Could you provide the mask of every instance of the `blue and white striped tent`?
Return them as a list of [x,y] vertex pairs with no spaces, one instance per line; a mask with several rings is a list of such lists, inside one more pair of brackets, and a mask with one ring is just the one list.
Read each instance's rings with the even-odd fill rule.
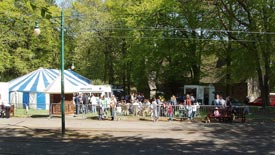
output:
[[[48,87],[58,78],[60,74],[60,70],[54,69],[49,69],[39,68],[39,69],[32,72],[21,77],[15,79],[9,82],[10,103],[14,104],[18,107],[23,107],[21,106],[27,105],[31,108],[36,109],[48,109],[50,103],[49,94],[45,93],[46,88]],[[64,80],[66,80],[66,84],[68,83],[73,86],[78,87],[86,86],[87,85],[91,83],[92,82],[88,79],[80,75],[73,71],[69,70],[65,70],[64,73]]]

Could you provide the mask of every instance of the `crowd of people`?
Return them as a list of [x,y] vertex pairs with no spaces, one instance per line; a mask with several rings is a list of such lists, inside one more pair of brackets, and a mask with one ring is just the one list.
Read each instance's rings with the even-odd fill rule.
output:
[[172,95],[170,99],[165,99],[162,95],[155,98],[150,99],[146,99],[142,93],[137,94],[133,93],[127,97],[127,96],[121,100],[119,100],[113,95],[110,97],[106,97],[105,95],[99,94],[79,93],[74,96],[75,112],[76,115],[82,114],[86,114],[89,112],[93,113],[98,114],[98,119],[100,120],[105,119],[109,117],[113,120],[118,116],[126,116],[131,114],[137,116],[150,116],[154,122],[158,121],[159,117],[162,116],[168,117],[168,120],[171,121],[173,120],[177,110],[178,111],[177,115],[182,118],[186,117],[189,121],[190,120],[197,116],[198,110],[200,106],[192,94],[186,94],[183,100],[177,101],[176,95]]
[[225,100],[222,95],[223,94],[216,94],[215,101],[214,99],[213,104],[215,107],[213,112],[213,116],[218,117],[220,117],[222,115],[220,111],[224,110],[226,114],[231,113],[233,113],[235,115],[238,113],[245,114],[249,113],[249,107],[247,106],[240,108],[234,107],[232,104],[232,98],[229,96],[227,96]]

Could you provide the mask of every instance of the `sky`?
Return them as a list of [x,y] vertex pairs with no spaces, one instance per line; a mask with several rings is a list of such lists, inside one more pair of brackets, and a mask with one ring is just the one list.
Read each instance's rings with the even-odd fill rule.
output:
[[63,1],[65,0],[56,0],[56,2],[58,5]]
[[[59,5],[64,1],[66,0],[55,0],[58,5]],[[102,2],[105,2],[105,0],[102,0]]]

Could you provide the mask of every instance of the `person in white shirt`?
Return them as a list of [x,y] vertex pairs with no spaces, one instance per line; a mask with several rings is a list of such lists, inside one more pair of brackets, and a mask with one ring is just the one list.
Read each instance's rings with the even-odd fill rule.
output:
[[150,107],[152,112],[151,113],[151,117],[153,121],[154,122],[158,121],[158,109],[157,111],[158,103],[157,105],[156,99],[153,99]]
[[93,93],[90,99],[90,100],[92,107],[92,113],[96,113],[96,107],[98,103],[97,104],[97,99]]
[[198,102],[194,102],[192,106],[192,120],[195,116],[196,117],[198,109],[200,108],[200,106]]
[[224,100],[222,95],[220,95],[219,101],[222,108],[225,108],[226,106],[226,101]]
[[214,105],[220,105],[220,95],[218,94],[217,93],[216,98],[214,101]]

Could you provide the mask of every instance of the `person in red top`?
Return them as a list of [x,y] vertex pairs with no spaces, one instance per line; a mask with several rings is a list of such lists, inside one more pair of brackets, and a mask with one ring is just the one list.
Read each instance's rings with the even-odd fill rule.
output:
[[192,106],[192,101],[189,94],[186,95],[186,100],[185,101],[186,105],[190,106],[191,104]]
[[168,107],[168,111],[167,111],[169,118],[168,120],[171,121],[173,120],[173,107],[171,103],[169,103]]
[[192,101],[189,94],[187,94],[186,97],[185,101],[187,113],[188,120],[190,120],[192,115]]

